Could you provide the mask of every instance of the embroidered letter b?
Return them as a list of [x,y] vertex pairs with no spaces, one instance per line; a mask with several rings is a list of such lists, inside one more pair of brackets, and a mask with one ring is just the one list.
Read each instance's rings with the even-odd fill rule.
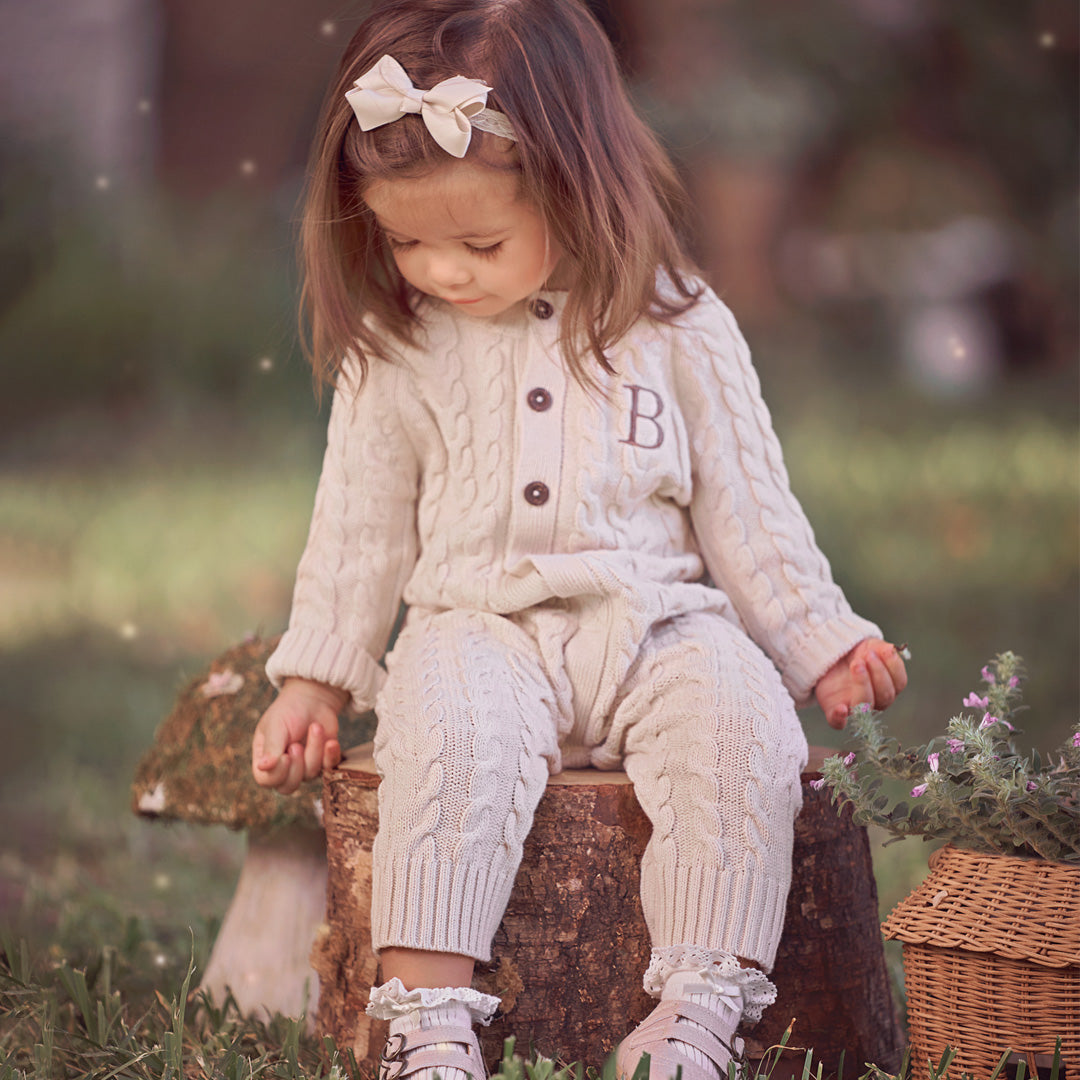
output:
[[[638,385],[629,385],[625,387],[631,393],[630,428],[628,437],[618,441],[645,449],[656,449],[663,443],[664,432],[657,419],[664,411],[664,403],[658,394],[654,391]],[[638,442],[638,423],[640,419],[653,426],[653,442]],[[654,407],[652,412],[645,412],[640,408],[642,394],[650,396]]]

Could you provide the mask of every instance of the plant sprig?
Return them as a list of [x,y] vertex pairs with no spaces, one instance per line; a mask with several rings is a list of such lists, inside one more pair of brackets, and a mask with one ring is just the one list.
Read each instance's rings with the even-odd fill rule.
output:
[[[1025,757],[1015,748],[1013,719],[1023,710],[1021,688],[1024,677],[1023,661],[1012,652],[1002,653],[982,669],[983,691],[971,691],[962,704],[974,713],[960,714],[949,720],[946,733],[919,747],[904,748],[886,732],[878,713],[864,705],[854,710],[851,730],[855,745],[849,752],[826,759],[821,780],[812,782],[817,788],[829,787],[834,805],[852,805],[856,824],[876,824],[897,839],[918,834],[926,840],[943,838],[973,850],[1080,863],[1080,723],[1061,748],[1044,762],[1037,751]],[[881,790],[885,777],[911,783],[910,801],[893,801]]]

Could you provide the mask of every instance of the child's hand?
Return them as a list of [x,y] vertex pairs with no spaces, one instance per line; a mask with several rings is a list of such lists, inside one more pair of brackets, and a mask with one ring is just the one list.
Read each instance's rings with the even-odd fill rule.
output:
[[338,713],[347,700],[347,694],[340,689],[307,679],[288,678],[280,693],[258,722],[252,743],[252,767],[255,780],[259,785],[276,789],[283,794],[294,793],[303,781],[317,777],[326,768],[334,768],[342,758],[338,739]]
[[879,710],[890,705],[908,683],[905,665],[895,646],[875,637],[862,641],[827,672],[818,683],[815,689],[817,700],[831,727],[843,730],[853,707],[864,702]]

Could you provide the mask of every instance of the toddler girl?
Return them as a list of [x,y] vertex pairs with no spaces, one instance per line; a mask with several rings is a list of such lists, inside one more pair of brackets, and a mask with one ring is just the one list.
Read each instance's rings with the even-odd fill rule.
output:
[[[391,0],[378,5],[350,42],[319,124],[303,226],[304,290],[316,379],[334,389],[326,455],[288,629],[267,668],[280,693],[254,734],[253,769],[259,783],[287,792],[339,760],[336,713],[345,704],[377,710],[380,825],[374,848],[372,932],[384,982],[372,990],[369,1012],[392,1023],[383,1065],[386,1076],[482,1080],[474,1021],[487,1021],[499,1002],[470,988],[474,959],[487,960],[546,778],[564,767],[625,768],[654,829],[641,866],[641,896],[654,951],[644,981],[659,1006],[620,1046],[617,1072],[628,1077],[646,1052],[654,1079],[717,1080],[740,1017],[755,1018],[775,994],[767,978],[781,931],[806,744],[794,710],[815,695],[835,727],[858,701],[886,707],[906,682],[902,659],[844,600],[792,494],[748,353],[731,314],[694,273],[672,227],[681,194],[671,165],[630,105],[605,36],[577,0]],[[409,614],[383,669],[379,664],[403,599]]]

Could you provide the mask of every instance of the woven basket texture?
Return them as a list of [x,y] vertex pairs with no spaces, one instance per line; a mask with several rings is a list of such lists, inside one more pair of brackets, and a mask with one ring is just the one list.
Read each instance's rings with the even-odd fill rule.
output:
[[1080,907],[1080,868],[1061,863],[972,852],[948,845],[930,856],[930,873],[920,886],[894,909],[882,927],[885,937],[903,942],[910,1045],[916,1071],[928,1060],[937,1063],[948,1046],[957,1051],[949,1073],[970,1072],[976,1079],[988,1077],[1006,1047],[1025,1055],[1052,1053],[1059,1036],[1068,1076],[1080,1076]]

